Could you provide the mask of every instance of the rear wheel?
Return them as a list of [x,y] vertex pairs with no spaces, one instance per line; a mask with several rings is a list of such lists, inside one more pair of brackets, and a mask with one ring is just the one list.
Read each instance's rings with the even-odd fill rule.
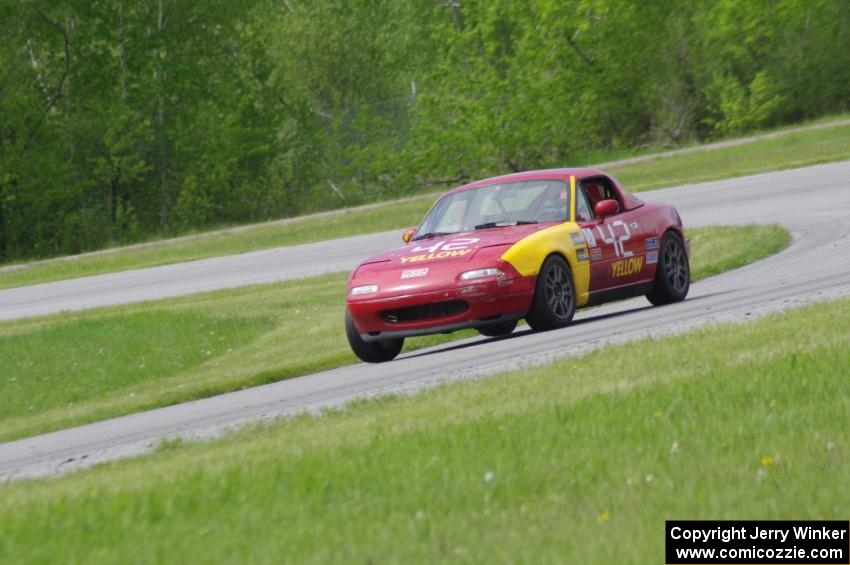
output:
[[526,316],[526,320],[531,328],[536,331],[543,331],[568,326],[571,322],[576,309],[575,296],[575,288],[572,275],[568,264],[561,256],[553,255],[545,260],[538,276],[531,308]]
[[346,309],[345,318],[345,324],[346,334],[351,348],[355,355],[364,362],[377,363],[389,361],[395,358],[400,352],[404,343],[404,338],[393,338],[374,341],[364,341],[353,322],[348,311]]
[[511,320],[509,321],[499,322],[478,328],[479,333],[484,336],[491,337],[497,337],[507,335],[513,332],[517,325],[517,320]]
[[661,244],[653,289],[645,296],[654,305],[662,305],[683,301],[689,292],[690,276],[689,263],[683,240],[676,232],[668,231],[664,236]]

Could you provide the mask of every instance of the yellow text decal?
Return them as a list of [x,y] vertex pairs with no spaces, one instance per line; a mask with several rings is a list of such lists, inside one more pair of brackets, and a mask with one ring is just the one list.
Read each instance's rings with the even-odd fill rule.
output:
[[401,264],[437,259],[442,259],[452,257],[464,256],[470,252],[470,249],[464,249],[462,250],[446,251],[406,257],[401,258]]
[[643,257],[641,256],[616,261],[612,263],[612,278],[618,278],[636,274],[642,270],[643,262]]

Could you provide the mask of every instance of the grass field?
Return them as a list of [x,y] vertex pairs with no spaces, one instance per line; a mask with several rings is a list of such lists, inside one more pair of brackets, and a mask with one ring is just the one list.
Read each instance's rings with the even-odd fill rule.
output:
[[[284,224],[259,224],[229,231],[221,231],[87,255],[76,258],[52,260],[28,264],[17,269],[0,271],[0,289],[70,278],[173,263],[210,257],[386,230],[399,229],[417,225],[435,198],[435,193],[360,210],[355,209],[328,216],[298,219]],[[780,138],[756,141],[738,146],[657,159],[627,166],[607,169],[629,188],[637,191],[827,162],[850,159],[850,125],[823,129],[790,133]],[[580,165],[623,155],[587,154],[568,165]]]
[[850,501],[850,378],[850,301],[845,300],[738,325],[714,327],[668,339],[642,341],[608,348],[543,367],[434,389],[412,396],[363,401],[317,417],[304,416],[246,429],[220,441],[203,444],[169,444],[150,457],[114,463],[59,479],[0,485],[0,561],[27,563],[72,562],[276,562],[662,563],[665,519],[846,519]]
[[[355,362],[342,330],[346,273],[314,278],[203,294],[154,302],[0,323],[0,366],[8,368],[0,378],[0,440],[6,440],[292,377]],[[696,279],[745,264],[783,248],[790,241],[787,231],[776,226],[689,229],[693,250],[692,268]],[[407,350],[478,334],[470,330],[447,336],[431,336],[407,340]]]
[[641,191],[670,186],[708,181],[842,160],[850,158],[850,125],[835,128],[798,132],[781,137],[731,147],[652,160],[623,167],[613,167],[606,170],[626,186],[635,191]]

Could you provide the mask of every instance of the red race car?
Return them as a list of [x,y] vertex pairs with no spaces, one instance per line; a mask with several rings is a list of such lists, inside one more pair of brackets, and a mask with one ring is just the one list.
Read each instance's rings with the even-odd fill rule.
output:
[[577,308],[642,294],[655,306],[685,300],[690,284],[689,247],[678,212],[670,205],[645,203],[622,188],[613,178],[597,170],[584,168],[531,171],[482,180],[448,191],[436,201],[418,228],[407,229],[403,234],[405,245],[364,260],[349,277],[345,327],[351,348],[362,361],[381,362],[396,358],[406,337],[474,328],[487,337],[511,334],[522,317],[536,332],[569,325]]

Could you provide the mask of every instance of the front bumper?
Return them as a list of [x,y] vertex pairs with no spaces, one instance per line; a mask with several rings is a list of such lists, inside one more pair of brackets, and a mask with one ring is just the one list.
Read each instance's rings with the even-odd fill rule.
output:
[[[447,333],[463,329],[483,326],[504,321],[520,319],[528,311],[533,295],[536,277],[517,277],[506,284],[497,280],[474,282],[447,288],[414,293],[398,296],[349,300],[347,306],[352,319],[363,339],[369,341],[394,337],[405,337],[438,333]],[[426,317],[410,320],[397,313],[415,311]],[[445,304],[451,304],[452,308],[444,308]],[[463,308],[457,306],[464,302]]]

